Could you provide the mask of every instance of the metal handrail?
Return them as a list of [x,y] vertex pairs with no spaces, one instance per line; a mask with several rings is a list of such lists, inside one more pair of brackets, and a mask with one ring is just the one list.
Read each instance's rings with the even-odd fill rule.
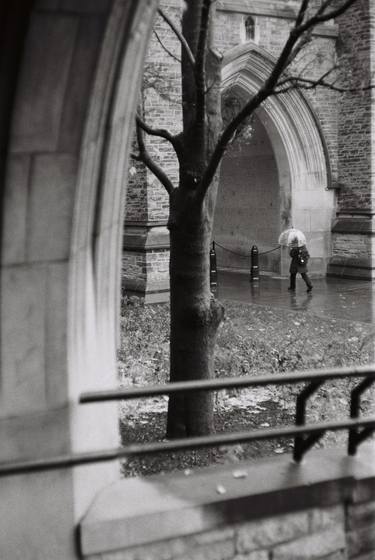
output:
[[[233,388],[242,388],[259,386],[304,383],[304,387],[297,398],[296,409],[296,426],[273,429],[238,432],[227,434],[220,434],[141,444],[133,444],[125,447],[66,455],[44,459],[1,463],[0,468],[0,477],[19,474],[71,467],[87,464],[156,453],[187,450],[263,440],[295,437],[293,459],[299,463],[306,452],[328,431],[349,430],[348,455],[354,455],[359,444],[369,437],[375,430],[375,417],[358,419],[360,407],[360,397],[375,381],[375,364],[369,365],[336,369],[312,370],[302,372],[250,377],[251,376],[170,383],[161,385],[82,393],[78,402],[85,404],[116,400],[125,400],[206,390],[212,391]],[[327,380],[365,377],[351,392],[351,418],[345,421],[320,423],[306,426],[305,421],[307,400]]]
[[130,446],[105,450],[88,452],[43,459],[13,462],[0,463],[0,477],[52,470],[120,459],[126,459],[134,456],[147,455],[163,452],[180,451],[240,443],[249,443],[253,441],[276,439],[287,437],[299,437],[320,434],[329,431],[349,430],[361,428],[365,431],[375,431],[375,417],[369,417],[361,420],[348,420],[340,422],[330,422],[298,427],[286,427],[268,430],[256,430],[225,434],[219,434],[190,438],[179,439],[168,441],[128,445]]
[[187,393],[199,390],[221,390],[233,388],[244,388],[254,386],[293,384],[321,380],[331,380],[343,378],[366,377],[373,374],[375,383],[375,364],[368,366],[348,367],[338,370],[334,368],[322,370],[308,370],[303,372],[279,374],[253,377],[249,376],[226,378],[222,378],[203,380],[197,380],[139,387],[119,388],[109,390],[86,392],[81,395],[79,402],[83,404],[105,401],[116,400],[129,400],[139,398],[146,398],[163,395],[181,393]]

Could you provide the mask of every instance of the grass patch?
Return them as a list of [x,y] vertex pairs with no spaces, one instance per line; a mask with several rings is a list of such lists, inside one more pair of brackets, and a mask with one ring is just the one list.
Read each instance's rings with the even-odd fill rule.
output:
[[[290,371],[366,364],[374,361],[374,328],[371,324],[319,317],[305,311],[295,311],[225,300],[226,318],[219,330],[215,361],[215,373],[217,377],[280,373]],[[119,352],[120,381],[122,386],[161,383],[168,381],[169,355],[169,306],[165,304],[145,306],[136,297],[123,301],[121,317],[121,344]],[[238,431],[293,423],[296,396],[301,386],[270,387],[260,389],[220,391],[216,396],[215,419],[216,431]],[[181,469],[189,469],[214,463],[231,461],[289,451],[291,441],[279,442],[264,442],[210,450],[172,454],[139,460],[131,460],[124,469],[125,475],[146,474]],[[129,402],[120,404],[121,432],[123,442],[163,440],[165,431],[167,399],[162,397],[144,401]],[[351,381],[326,382],[310,402],[308,420],[314,422],[347,417],[350,390],[355,382]],[[319,445],[341,444],[345,441],[346,433],[327,434]],[[369,409],[373,396],[368,391],[363,398],[364,411]]]

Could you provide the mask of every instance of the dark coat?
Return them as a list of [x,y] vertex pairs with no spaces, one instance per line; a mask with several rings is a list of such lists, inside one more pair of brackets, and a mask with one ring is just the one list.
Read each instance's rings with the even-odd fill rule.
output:
[[[289,271],[293,274],[299,273],[304,274],[302,273],[307,273],[308,269],[307,268],[307,262],[309,258],[309,254],[307,249],[305,245],[301,247],[292,247],[289,252],[291,259],[290,267]],[[302,254],[305,260],[305,264],[303,265],[299,264],[298,257],[299,254]]]

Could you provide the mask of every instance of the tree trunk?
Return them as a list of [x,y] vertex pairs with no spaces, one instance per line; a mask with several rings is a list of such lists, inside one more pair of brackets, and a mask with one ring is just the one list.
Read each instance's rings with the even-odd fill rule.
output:
[[[170,236],[171,326],[170,353],[170,381],[182,381],[196,379],[211,379],[214,375],[214,351],[217,329],[223,317],[223,307],[211,294],[209,280],[209,252],[211,237],[211,222],[208,218],[207,212],[204,207],[202,211],[191,212],[188,218],[171,227]],[[213,396],[211,392],[202,391],[185,395],[171,395],[169,400],[167,434],[171,438],[207,434],[213,432]]]
[[[217,330],[223,316],[223,307],[211,294],[209,280],[209,253],[218,180],[217,175],[210,185],[203,186],[202,180],[210,155],[216,144],[221,127],[220,58],[209,50],[212,39],[212,17],[205,20],[205,7],[214,10],[214,5],[202,0],[190,0],[186,5],[182,20],[182,31],[196,59],[195,70],[187,58],[186,53],[182,52],[182,67],[183,129],[181,140],[183,153],[180,159],[180,176],[179,187],[171,194],[169,223],[170,237],[170,281],[171,315],[170,360],[170,381],[181,381],[200,379],[211,379],[214,375],[214,352]],[[186,395],[170,396],[168,414],[167,437],[183,437],[213,433],[213,393],[205,391]],[[199,38],[201,29],[206,29],[206,43],[203,47]]]

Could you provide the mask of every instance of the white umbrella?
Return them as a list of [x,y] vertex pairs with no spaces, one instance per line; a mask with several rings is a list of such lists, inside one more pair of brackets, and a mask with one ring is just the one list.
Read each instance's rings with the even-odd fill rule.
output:
[[295,244],[299,247],[306,245],[306,238],[303,232],[293,227],[287,229],[280,234],[278,242],[280,245],[289,246]]

